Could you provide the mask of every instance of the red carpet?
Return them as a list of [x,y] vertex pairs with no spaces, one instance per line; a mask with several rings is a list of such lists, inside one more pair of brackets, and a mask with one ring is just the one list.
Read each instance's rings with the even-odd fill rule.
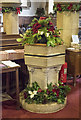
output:
[[81,95],[81,91],[80,93],[79,95],[79,90],[80,92],[81,90],[81,77],[78,81],[77,79],[77,83],[75,87],[74,87],[71,85],[72,81],[70,83],[70,80],[67,81],[69,81],[68,83],[71,87],[71,91],[68,96],[67,99],[67,104],[64,109],[63,109],[60,111],[55,113],[43,114],[32,113],[22,109],[18,110],[16,110],[16,103],[13,101],[9,101],[3,102],[2,109],[2,118],[79,118],[80,116],[79,117],[80,113],[80,104],[79,100],[80,102],[79,96],[80,94]]

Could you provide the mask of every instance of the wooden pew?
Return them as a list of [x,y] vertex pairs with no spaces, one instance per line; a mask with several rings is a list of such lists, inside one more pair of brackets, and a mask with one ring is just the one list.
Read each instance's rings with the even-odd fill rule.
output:
[[0,33],[0,49],[4,50],[15,49],[23,49],[22,43],[18,43],[16,40],[16,39],[21,37],[20,36],[19,34],[7,35],[4,33]]

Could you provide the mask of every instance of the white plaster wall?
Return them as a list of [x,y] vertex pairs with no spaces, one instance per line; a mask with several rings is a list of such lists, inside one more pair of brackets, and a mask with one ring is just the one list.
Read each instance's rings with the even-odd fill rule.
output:
[[35,16],[36,10],[38,7],[45,7],[45,4],[47,3],[43,2],[43,4],[40,2],[31,2],[31,7],[29,9],[25,8],[24,7],[20,15],[19,13],[19,16]]
[[23,8],[21,14],[18,16],[34,16],[37,8],[38,6],[38,4],[34,2],[35,3],[31,2],[31,7],[29,9],[25,8]]
[[0,0],[0,3],[4,2],[8,2],[13,3],[14,2],[18,3],[22,1],[20,0]]
[[53,13],[53,10],[54,0],[49,0],[48,12],[49,13]]

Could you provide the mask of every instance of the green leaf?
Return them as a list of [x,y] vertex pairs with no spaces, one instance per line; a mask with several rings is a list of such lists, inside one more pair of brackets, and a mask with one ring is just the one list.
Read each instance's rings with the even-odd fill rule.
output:
[[61,99],[58,99],[57,102],[59,104],[63,103],[62,102]]
[[21,42],[23,39],[22,38],[18,38],[17,40],[16,38],[17,42]]
[[20,34],[21,37],[24,37],[22,36],[24,35]]

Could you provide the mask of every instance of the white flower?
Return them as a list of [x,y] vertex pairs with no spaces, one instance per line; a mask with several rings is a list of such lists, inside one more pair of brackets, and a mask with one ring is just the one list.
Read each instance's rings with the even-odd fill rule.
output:
[[32,94],[32,91],[28,91],[29,94]]
[[64,84],[62,81],[61,84]]
[[32,94],[31,93],[30,98],[33,98],[34,96],[34,94]]
[[36,96],[37,92],[37,91],[34,90],[32,93],[32,91],[28,91],[29,95],[30,93],[30,98],[33,98],[35,94]]
[[44,32],[42,31],[38,31],[38,34],[43,35]]
[[49,33],[46,33],[46,36],[49,37]]
[[40,31],[38,31],[38,34],[40,34]]
[[38,92],[34,90],[33,92],[35,96],[37,93]]
[[41,31],[41,35],[43,35],[43,33],[45,32]]
[[59,86],[58,82],[57,85],[58,86]]

